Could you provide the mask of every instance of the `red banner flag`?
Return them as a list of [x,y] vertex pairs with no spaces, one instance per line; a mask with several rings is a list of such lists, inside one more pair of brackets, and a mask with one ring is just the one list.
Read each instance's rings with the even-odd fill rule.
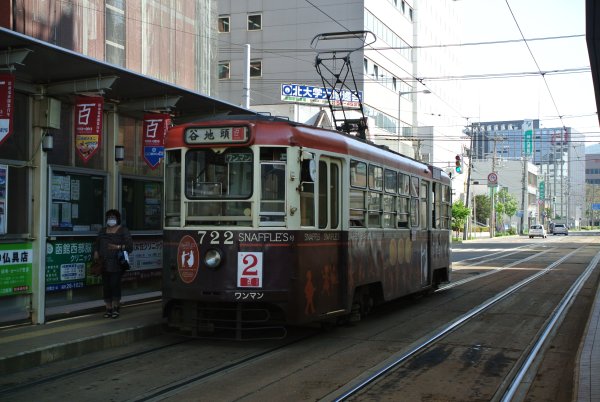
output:
[[82,96],[77,98],[75,108],[75,143],[76,149],[81,159],[86,163],[94,153],[100,149],[102,133],[103,107],[104,100],[103,97],[86,97]]
[[170,114],[148,114],[144,116],[143,127],[142,150],[142,156],[150,168],[154,169],[159,165],[162,158],[164,158],[164,139],[170,124]]
[[14,102],[14,97],[15,95],[14,90],[15,76],[12,74],[0,74],[0,145],[12,134],[13,128]]

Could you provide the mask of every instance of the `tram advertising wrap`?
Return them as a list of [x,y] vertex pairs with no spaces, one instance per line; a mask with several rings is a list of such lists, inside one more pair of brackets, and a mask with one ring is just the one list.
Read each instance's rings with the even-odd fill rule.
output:
[[170,326],[195,336],[209,336],[242,339],[256,337],[283,337],[287,326],[319,322],[328,323],[360,319],[375,305],[409,294],[430,291],[450,278],[451,203],[450,179],[441,170],[348,135],[265,116],[246,116],[191,123],[171,128],[166,138],[165,157],[165,193],[163,287],[163,307]]

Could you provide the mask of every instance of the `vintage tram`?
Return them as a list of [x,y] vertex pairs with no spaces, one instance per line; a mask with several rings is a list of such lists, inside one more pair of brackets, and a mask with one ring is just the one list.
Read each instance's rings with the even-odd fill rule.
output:
[[335,321],[341,318],[358,318],[368,312],[373,305],[410,294],[431,290],[450,277],[451,207],[451,185],[449,177],[439,169],[346,134],[291,122],[284,119],[257,115],[198,121],[171,127],[165,141],[165,205],[164,230],[163,306],[168,325],[196,336],[210,335],[239,338],[285,335],[285,325]]

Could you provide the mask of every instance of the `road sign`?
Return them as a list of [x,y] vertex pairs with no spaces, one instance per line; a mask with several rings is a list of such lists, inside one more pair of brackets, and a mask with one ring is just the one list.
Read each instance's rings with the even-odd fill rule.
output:
[[529,157],[532,153],[532,149],[533,127],[533,120],[524,120],[522,128],[523,132],[523,154]]
[[488,186],[490,187],[494,187],[498,185],[498,178],[497,173],[493,172],[489,174],[488,175]]

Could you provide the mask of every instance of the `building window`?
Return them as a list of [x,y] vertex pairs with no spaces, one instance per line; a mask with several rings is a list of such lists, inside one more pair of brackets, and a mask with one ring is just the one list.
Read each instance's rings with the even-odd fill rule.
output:
[[223,33],[229,33],[230,31],[230,17],[228,16],[220,16],[218,20],[218,32]]
[[56,169],[52,168],[50,174],[50,181],[51,185],[49,197],[49,232],[55,235],[60,234],[70,235],[74,233],[85,234],[95,234],[104,226],[104,212],[106,208],[106,175],[101,172],[94,174],[90,170],[78,169]]
[[230,79],[230,62],[219,62],[218,69],[218,78],[221,79]]
[[120,66],[125,66],[125,5],[123,0],[107,0],[105,7],[106,10],[105,25],[105,50],[106,54],[105,57],[107,62]]
[[257,30],[261,30],[262,28],[262,14],[251,14],[253,15],[248,15],[248,21],[247,29],[250,31]]
[[262,61],[258,60],[260,61],[251,61],[250,66],[250,76],[253,77],[261,77],[262,75]]

